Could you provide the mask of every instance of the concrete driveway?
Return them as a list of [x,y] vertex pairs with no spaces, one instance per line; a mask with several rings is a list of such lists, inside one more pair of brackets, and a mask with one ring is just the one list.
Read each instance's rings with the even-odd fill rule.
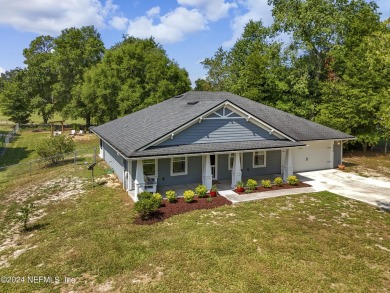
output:
[[316,191],[322,191],[326,190],[333,193],[370,204],[375,205],[383,209],[390,210],[390,182],[386,182],[370,178],[360,176],[332,169],[333,170],[328,170],[305,172],[296,173],[301,181],[305,182],[313,186]]

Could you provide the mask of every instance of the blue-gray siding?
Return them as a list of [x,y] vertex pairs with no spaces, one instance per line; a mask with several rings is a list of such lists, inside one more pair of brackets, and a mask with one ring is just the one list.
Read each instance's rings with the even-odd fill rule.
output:
[[253,168],[253,152],[244,153],[243,158],[244,164],[243,162],[242,177],[243,179],[252,178],[256,176],[262,175],[273,174],[281,174],[281,151],[277,150],[278,151],[266,151],[266,166],[264,167]]
[[114,171],[120,181],[123,182],[123,178],[124,162],[125,164],[123,157],[119,156],[116,151],[103,141],[104,158],[107,163]]
[[334,168],[338,166],[338,165],[342,163],[342,143],[341,145],[340,141],[338,145],[337,142],[334,142],[333,151],[334,151],[334,155],[333,166]]
[[231,171],[232,170],[228,170],[228,155],[226,154],[221,154],[219,155],[218,156],[218,178],[219,180],[230,179],[232,178]]
[[184,130],[173,137],[173,139],[169,139],[159,144],[162,146],[182,145],[188,144],[211,143],[234,141],[263,140],[277,140],[277,137],[269,134],[269,132],[242,118],[236,118],[232,119],[206,119]]
[[170,175],[171,163],[171,158],[163,159],[158,159],[158,186],[174,185],[181,184],[195,183],[199,182],[200,185],[202,181],[202,158],[199,156],[195,157],[188,157],[188,175],[172,176]]

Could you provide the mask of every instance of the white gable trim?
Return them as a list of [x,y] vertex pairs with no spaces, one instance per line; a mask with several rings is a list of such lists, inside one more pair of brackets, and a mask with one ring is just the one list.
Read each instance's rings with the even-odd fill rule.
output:
[[[206,118],[207,116],[212,114],[223,107],[227,108],[232,111],[236,113],[242,117],[247,119],[248,122],[249,120],[257,126],[271,133],[280,138],[284,138],[294,142],[297,142],[295,140],[264,122],[238,107],[231,103],[227,101],[225,101],[199,116],[178,128],[170,133],[165,135],[159,139],[139,149],[138,151],[144,150],[152,146],[156,146],[169,139],[173,139],[175,135],[181,132],[197,123],[201,123],[205,119],[223,119],[223,117],[219,118],[219,117]],[[227,117],[227,119],[240,119],[237,117]]]

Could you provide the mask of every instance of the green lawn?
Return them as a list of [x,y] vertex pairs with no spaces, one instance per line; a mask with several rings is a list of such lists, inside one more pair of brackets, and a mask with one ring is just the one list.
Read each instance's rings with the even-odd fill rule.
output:
[[[29,119],[31,122],[36,123],[43,123],[43,118],[36,113],[33,113]],[[72,123],[81,124],[85,124],[85,121],[86,120],[78,118],[80,119],[65,119],[65,123],[68,124],[74,124]],[[59,113],[55,113],[52,119],[49,119],[49,121],[54,121],[63,120],[63,119]],[[9,117],[2,114],[0,109],[0,122],[3,121],[8,121]]]
[[[32,231],[25,233],[16,233],[18,237],[14,246],[0,252],[0,259],[9,263],[9,267],[0,269],[0,276],[44,276],[59,277],[61,281],[57,284],[34,284],[26,282],[19,284],[0,284],[2,292],[69,292],[97,292],[109,289],[119,292],[355,292],[385,292],[390,286],[390,230],[390,214],[365,204],[343,198],[328,192],[292,196],[269,199],[211,210],[202,210],[172,217],[165,222],[149,226],[140,226],[132,224],[135,215],[132,202],[122,189],[102,186],[92,188],[89,179],[91,174],[82,166],[69,165],[50,169],[45,173],[17,179],[7,185],[7,190],[0,197],[1,203],[0,212],[3,216],[0,225],[0,241],[4,242],[15,228],[11,218],[23,202],[36,202],[35,216],[43,215],[31,223]],[[98,175],[104,173],[104,163],[99,163],[96,169]],[[74,282],[68,285],[63,282],[64,277],[74,278]],[[68,193],[73,195],[62,200],[57,200]]]
[[[165,222],[149,226],[139,226],[132,223],[136,215],[133,208],[133,203],[121,187],[91,186],[91,172],[82,164],[68,164],[51,168],[43,168],[31,175],[20,173],[17,169],[0,171],[0,276],[24,276],[23,283],[0,283],[0,292],[106,292],[110,290],[116,292],[292,292],[386,292],[390,286],[390,214],[374,207],[326,192],[282,197],[208,210],[202,210],[172,217]],[[7,162],[18,161],[25,162],[35,157],[34,151],[37,141],[49,134],[23,131],[6,154]],[[32,201],[35,205],[29,232],[21,232],[14,219],[19,208]],[[78,137],[77,148],[81,151],[99,145],[96,136]],[[27,276],[45,276],[47,281],[59,279],[59,283],[46,283],[42,280],[31,283]],[[95,169],[96,176],[103,176],[107,167],[104,162],[99,162]],[[72,278],[70,283],[63,282],[65,277]],[[359,164],[366,164],[364,159]]]

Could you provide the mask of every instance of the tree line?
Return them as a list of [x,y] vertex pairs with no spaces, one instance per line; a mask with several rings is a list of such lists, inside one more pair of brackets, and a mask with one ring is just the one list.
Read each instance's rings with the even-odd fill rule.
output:
[[[317,122],[356,136],[364,149],[375,145],[382,137],[387,142],[390,136],[390,19],[381,22],[377,4],[362,0],[268,0],[272,8],[273,24],[267,27],[260,21],[250,21],[241,36],[230,49],[219,48],[212,57],[205,59],[202,63],[207,72],[206,78],[195,81],[195,90],[218,91],[228,91]],[[88,126],[93,122],[99,124],[133,112],[187,91],[191,89],[187,71],[168,58],[163,48],[152,39],[139,39],[127,36],[109,49],[105,48],[100,36],[93,26],[65,29],[58,37],[40,36],[33,40],[23,52],[26,68],[18,68],[8,71],[0,76],[0,96],[3,113],[16,122],[26,122],[33,112],[37,112],[45,123],[58,111],[65,118],[83,118]]]
[[133,112],[187,91],[191,89],[190,82],[187,71],[179,67],[177,63],[169,59],[163,48],[152,39],[139,39],[131,37],[125,37],[109,49],[106,50],[99,34],[93,26],[87,26],[80,28],[71,28],[63,30],[58,37],[46,36],[40,36],[34,39],[27,48],[23,50],[25,68],[17,68],[0,75],[0,96],[3,114],[9,116],[11,121],[22,123],[26,123],[34,111],[42,117],[43,123],[47,123],[57,111],[65,118],[83,118],[88,128],[92,121],[99,124]]
[[203,64],[207,72],[206,78],[196,80],[196,90],[219,91],[228,91],[320,123],[356,136],[364,149],[376,145],[381,137],[387,141],[390,137],[390,20],[380,21],[380,15],[377,10],[378,6],[373,2],[367,3],[363,0],[268,0],[269,4],[273,7],[272,12],[274,23],[270,26],[264,26],[261,21],[249,21],[242,35],[230,50],[218,49],[213,57],[204,59]]

